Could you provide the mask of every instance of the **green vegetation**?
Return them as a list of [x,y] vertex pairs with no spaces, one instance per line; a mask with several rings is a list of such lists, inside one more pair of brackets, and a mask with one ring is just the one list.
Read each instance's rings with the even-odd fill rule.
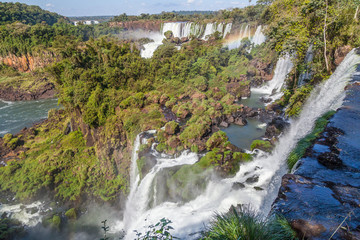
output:
[[22,139],[25,143],[24,147],[30,149],[23,154],[21,160],[8,162],[8,166],[0,168],[1,191],[13,191],[19,199],[28,199],[32,197],[36,197],[41,190],[54,191],[57,198],[61,200],[75,200],[79,198],[83,195],[88,195],[98,197],[106,201],[114,199],[121,191],[127,193],[127,183],[126,178],[118,174],[118,170],[113,169],[112,171],[104,166],[107,162],[99,160],[95,155],[94,147],[87,147],[81,131],[74,131],[66,135],[63,133],[64,125],[67,121],[64,113],[61,115],[57,114],[53,116],[47,124],[44,124],[34,131],[36,136],[27,136],[26,139]]
[[8,218],[1,217],[0,220],[0,240],[5,240],[12,239],[16,236],[19,236],[23,231],[23,227],[22,227],[20,222],[16,220]]
[[173,230],[173,226],[172,228],[170,224],[173,222],[171,220],[164,218],[163,218],[159,220],[159,222],[154,225],[152,225],[148,226],[148,231],[145,233],[141,233],[136,230],[135,231],[137,237],[136,240],[167,240],[178,239],[172,235],[170,231]]
[[[328,78],[336,67],[337,51],[341,52],[340,48],[346,46],[350,49],[359,46],[360,42],[357,34],[360,30],[358,9],[359,5],[359,1],[355,0],[310,0],[306,1],[300,0],[276,0],[272,1],[264,1],[271,4],[266,7],[262,15],[263,21],[267,23],[268,27],[266,33],[269,37],[269,42],[273,48],[278,52],[286,52],[297,55],[293,60],[295,68],[290,74],[288,81],[288,88],[285,95],[280,104],[284,106],[288,104],[290,105],[286,113],[290,116],[296,116],[300,113],[302,105],[308,96],[313,86]],[[299,76],[306,71],[311,71],[313,76],[308,85],[298,88]],[[314,57],[311,63],[305,63],[306,52],[311,45]],[[342,50],[346,54],[348,50]]]
[[61,219],[58,215],[54,215],[52,219],[51,220],[50,225],[54,228],[58,229],[59,231],[61,224]]
[[291,228],[286,220],[280,217],[276,217],[264,220],[253,212],[247,209],[242,208],[239,212],[233,207],[230,212],[226,214],[216,214],[204,234],[202,239],[207,240],[228,240],[249,239],[253,240],[257,239],[280,240],[297,240],[295,232]]
[[138,16],[131,16],[124,13],[118,16],[115,16],[111,21],[117,22],[130,21],[146,21],[150,20],[173,21],[191,21],[195,22],[204,21],[222,21],[237,22],[241,23],[249,21],[254,21],[259,20],[265,5],[259,5],[244,7],[246,8],[235,8],[231,10],[222,10],[214,12],[212,11],[181,11],[163,12],[159,14],[147,14],[143,13]]
[[75,208],[73,208],[69,209],[69,210],[65,212],[65,216],[69,219],[72,220],[76,220],[77,218],[77,214]]
[[271,142],[262,140],[254,140],[252,143],[250,148],[252,152],[254,149],[258,149],[266,152],[271,152],[272,148],[273,150],[273,144],[272,146]]
[[328,123],[330,118],[335,114],[335,111],[330,111],[317,120],[314,127],[313,131],[304,138],[300,140],[295,148],[290,154],[287,160],[289,170],[291,171],[295,165],[298,161],[300,159],[303,157],[306,151],[313,143],[319,136],[324,130]]
[[52,25],[61,20],[65,22],[69,20],[64,17],[52,12],[46,11],[37,6],[31,5],[22,4],[18,2],[14,3],[6,2],[2,2],[0,5],[0,25],[8,24],[15,22],[20,22],[26,24],[34,25],[40,23],[45,23],[49,25]]

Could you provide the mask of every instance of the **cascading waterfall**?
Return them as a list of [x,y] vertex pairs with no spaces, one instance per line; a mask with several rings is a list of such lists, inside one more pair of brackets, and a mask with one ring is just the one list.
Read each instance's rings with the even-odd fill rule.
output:
[[231,31],[232,27],[232,23],[227,23],[229,24],[226,24],[224,31],[223,38],[227,38],[226,37]]
[[[132,232],[135,228],[141,232],[146,229],[145,225],[153,224],[163,217],[169,218],[173,221],[172,225],[175,230],[175,236],[185,239],[195,238],[198,236],[188,234],[199,232],[211,218],[215,212],[227,212],[232,205],[243,204],[250,204],[254,210],[259,210],[265,215],[269,213],[272,203],[276,197],[281,181],[282,176],[287,172],[286,159],[299,140],[306,136],[312,129],[316,120],[323,114],[331,109],[335,109],[341,105],[344,95],[344,89],[360,61],[360,57],[352,50],[329,79],[314,89],[304,106],[299,118],[293,121],[288,131],[283,134],[272,153],[258,156],[251,162],[243,164],[235,177],[221,180],[210,180],[205,191],[194,200],[184,203],[165,202],[147,210],[149,193],[154,177],[159,170],[171,166],[194,163],[198,158],[194,155],[187,155],[174,159],[166,159],[159,156],[157,164],[143,180],[139,185],[135,184],[137,194],[129,199],[126,212],[129,216],[124,219],[128,234],[126,239],[133,239]],[[243,183],[246,187],[242,189],[232,188],[233,184],[238,182]],[[245,182],[248,178],[259,178],[256,182]]]
[[251,27],[247,24],[243,24],[240,29],[238,34],[234,36],[231,37],[225,44],[230,50],[235,49],[240,47],[243,39],[248,38],[250,41],[254,46],[259,45],[265,42],[266,38],[264,34],[262,32],[262,27],[261,25],[257,27],[255,33],[251,30]]
[[[157,173],[163,169],[187,164],[193,164],[197,162],[198,158],[197,154],[185,151],[178,157],[174,158],[155,152],[153,148],[153,154],[155,154],[157,161],[156,165],[152,168],[150,172],[140,181],[140,177],[141,176],[137,175],[136,180],[130,194],[126,205],[126,209],[124,214],[124,218],[125,228],[129,231],[137,228],[139,223],[146,219],[146,217],[148,205],[151,199],[150,192],[154,179]],[[138,159],[136,158],[131,160]],[[156,197],[156,194],[153,195]]]
[[143,45],[143,49],[141,52],[141,56],[145,58],[150,58],[153,54],[156,49],[162,44],[163,39],[166,39],[164,34],[168,31],[172,31],[174,37],[181,38],[193,36],[207,40],[209,35],[213,34],[217,31],[221,33],[224,39],[231,30],[232,24],[230,23],[225,25],[225,27],[223,23],[216,24],[218,23],[207,23],[204,29],[204,25],[196,23],[190,22],[167,22],[169,23],[164,23],[161,29],[161,32],[157,34],[153,34],[148,37],[154,41]]
[[266,41],[266,38],[262,31],[262,26],[260,26],[262,25],[258,26],[254,35],[252,39],[251,40],[252,43],[256,46],[256,45],[260,45]]
[[274,101],[280,98],[283,94],[281,90],[285,82],[285,80],[287,76],[291,71],[293,67],[293,62],[292,64],[291,55],[287,54],[281,57],[280,57],[276,65],[276,66],[273,79],[268,82],[263,86],[259,88],[255,88],[251,90],[271,97],[272,101]]

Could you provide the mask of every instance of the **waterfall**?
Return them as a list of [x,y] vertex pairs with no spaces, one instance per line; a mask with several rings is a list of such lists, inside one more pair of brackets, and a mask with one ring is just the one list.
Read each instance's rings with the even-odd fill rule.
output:
[[[241,165],[238,173],[234,177],[220,180],[210,180],[205,191],[194,200],[184,203],[165,202],[150,209],[145,208],[149,200],[148,192],[155,174],[161,169],[171,166],[194,163],[198,158],[194,155],[183,155],[179,158],[173,159],[166,159],[159,156],[157,164],[136,188],[136,197],[129,199],[126,211],[131,217],[124,220],[127,225],[128,234],[127,239],[133,239],[131,235],[134,229],[144,232],[144,225],[154,224],[160,219],[164,217],[171,219],[175,231],[174,235],[183,239],[195,239],[199,236],[189,235],[198,232],[210,221],[215,212],[227,212],[232,205],[243,204],[250,204],[254,210],[259,210],[265,215],[269,213],[272,203],[277,195],[282,176],[287,172],[286,159],[299,140],[306,136],[312,129],[316,120],[326,112],[341,106],[344,95],[344,89],[360,61],[360,57],[353,50],[347,56],[329,79],[315,88],[306,102],[298,119],[293,120],[288,131],[283,134],[272,153],[259,156],[252,161]],[[242,189],[232,188],[233,184],[238,182],[243,183],[246,187]],[[255,182],[246,180],[254,177],[259,179]]]
[[162,43],[163,39],[166,39],[164,34],[168,31],[172,31],[174,37],[180,38],[194,36],[198,38],[202,38],[203,40],[207,40],[209,35],[213,34],[217,31],[220,32],[224,39],[231,30],[232,24],[230,23],[224,27],[223,23],[207,23],[204,30],[204,25],[192,22],[168,22],[163,24],[159,33],[153,34],[146,36],[154,41],[143,45],[143,49],[141,51],[141,57],[146,58],[151,58],[154,52]]
[[[182,153],[179,157],[171,158],[163,154],[160,154],[153,151],[153,154],[155,154],[157,162],[155,166],[151,170],[144,178],[141,182],[139,182],[140,178],[138,176],[134,185],[131,190],[126,206],[126,209],[124,215],[124,219],[125,227],[128,231],[129,234],[134,229],[138,229],[142,226],[141,223],[146,219],[148,214],[149,214],[148,205],[151,199],[150,191],[152,187],[154,179],[157,173],[163,169],[188,164],[193,164],[197,162],[198,158],[197,154],[186,151]],[[136,156],[132,161],[137,160]],[[131,165],[136,167],[136,163]]]
[[167,22],[169,23],[164,23],[162,29],[162,34],[166,33],[168,31],[172,31],[174,37],[178,37],[179,38],[183,37],[181,29],[182,29],[182,24],[184,23],[178,22]]
[[226,24],[224,31],[223,38],[225,38],[231,31],[232,27],[232,23],[227,23],[229,24]]
[[208,23],[207,25],[206,23],[205,31],[202,38],[203,40],[207,40],[209,35],[213,34],[216,30],[216,25],[213,23]]
[[281,57],[280,57],[276,65],[276,66],[273,79],[268,82],[263,86],[262,87],[253,89],[252,91],[262,93],[267,95],[271,97],[273,102],[274,101],[278,99],[283,95],[281,91],[282,88],[285,82],[285,80],[287,76],[291,71],[293,67],[293,64],[291,60],[291,55],[287,54]]
[[[265,42],[266,38],[262,31],[262,27],[261,25],[257,27],[255,33],[254,33],[254,29],[253,32],[248,24],[243,24],[240,28],[238,34],[228,39],[224,45],[228,47],[230,50],[235,49],[240,47],[243,39],[248,38],[250,41],[254,46],[259,45]],[[252,32],[254,35],[252,37]]]
[[256,45],[260,45],[265,42],[266,38],[262,31],[262,27],[260,24],[257,28],[255,33],[252,39],[251,40],[252,43],[256,46]]

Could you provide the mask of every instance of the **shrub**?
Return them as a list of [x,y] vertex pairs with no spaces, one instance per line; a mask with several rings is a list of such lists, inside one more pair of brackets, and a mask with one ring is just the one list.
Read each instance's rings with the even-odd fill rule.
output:
[[228,141],[228,137],[225,132],[221,131],[217,131],[219,132],[216,132],[210,137],[206,143],[207,149],[210,150],[214,148],[216,148],[222,146]]
[[65,216],[69,219],[72,220],[76,220],[77,218],[77,214],[75,209],[73,208],[69,209],[69,210],[65,212]]
[[19,139],[15,137],[16,138],[12,138],[6,145],[13,150],[19,145]]
[[272,150],[273,146],[269,141],[259,140],[254,140],[251,145],[251,151],[253,151],[255,149],[259,149],[266,152],[270,152]]
[[264,220],[253,211],[242,207],[239,212],[233,208],[230,212],[225,214],[216,214],[210,224],[207,230],[203,235],[203,240],[236,240],[240,239],[257,240],[291,240],[295,239],[295,235],[291,228],[289,229],[289,225],[285,223],[283,219],[277,217]]

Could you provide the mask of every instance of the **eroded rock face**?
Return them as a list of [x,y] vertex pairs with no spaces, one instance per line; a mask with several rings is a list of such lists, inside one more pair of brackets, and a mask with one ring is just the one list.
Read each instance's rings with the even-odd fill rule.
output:
[[43,83],[36,89],[32,90],[17,88],[12,87],[14,86],[0,86],[0,99],[7,101],[21,101],[28,100],[47,99],[52,98],[54,97],[56,93],[55,86],[53,83],[46,81],[48,80],[44,78],[38,81],[43,81]]
[[352,49],[352,47],[350,46],[342,46],[344,47],[340,47],[337,49],[336,50],[334,54],[334,58],[335,58],[334,62],[336,66],[339,66],[340,64],[346,56]]
[[277,199],[273,205],[273,211],[286,217],[298,234],[299,239],[312,239],[316,240],[329,239],[346,217],[346,219],[343,225],[335,234],[331,239],[360,239],[360,176],[359,172],[360,164],[360,128],[354,126],[359,126],[360,118],[360,86],[354,84],[348,87],[348,92],[344,104],[331,119],[325,131],[321,134],[312,147],[307,150],[306,157],[300,159],[298,169],[292,174],[288,174],[283,177],[281,186]]
[[121,27],[125,29],[126,30],[136,30],[141,29],[151,31],[160,31],[161,25],[164,22],[160,20],[149,21],[145,21],[137,20],[139,21],[135,21],[117,22],[109,22],[109,26],[112,27]]
[[14,68],[21,72],[30,72],[38,68],[43,68],[48,65],[54,62],[59,60],[58,56],[51,52],[44,52],[40,55],[32,55],[28,54],[20,56],[16,56],[12,54],[2,57],[0,55],[0,63],[2,63],[9,66]]

